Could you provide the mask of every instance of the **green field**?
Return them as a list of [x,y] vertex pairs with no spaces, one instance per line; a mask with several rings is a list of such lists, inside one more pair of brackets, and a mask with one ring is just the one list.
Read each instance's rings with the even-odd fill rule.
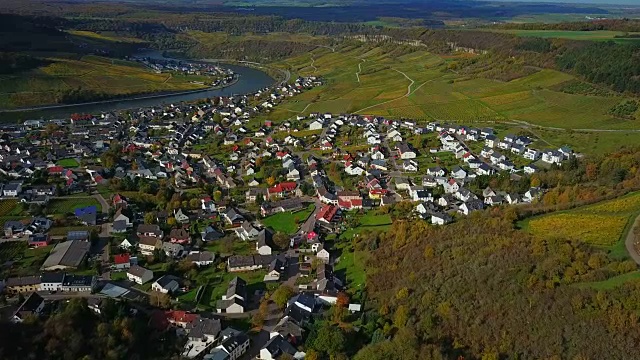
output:
[[577,284],[577,286],[582,287],[587,287],[592,288],[598,290],[608,290],[622,285],[630,281],[640,279],[640,271],[635,271],[625,274],[619,275],[603,281],[583,283]]
[[47,207],[48,213],[55,214],[60,214],[73,213],[76,209],[89,206],[96,206],[99,213],[101,210],[101,206],[99,202],[95,199],[91,197],[84,198],[76,198],[56,199],[51,201]]
[[185,79],[174,78],[169,74],[156,74],[136,63],[95,56],[86,56],[80,57],[61,54],[57,57],[50,57],[46,59],[49,63],[36,69],[24,73],[0,76],[0,107],[5,109],[56,104],[62,101],[61,94],[73,90],[80,89],[97,93],[103,93],[109,96],[121,96],[146,93],[179,91],[199,89],[203,86],[190,83]]
[[352,252],[343,252],[338,263],[335,266],[335,271],[339,274],[344,271],[344,277],[347,281],[350,289],[358,289],[364,286],[366,281],[366,261],[369,254],[365,251],[356,251]]
[[282,232],[290,235],[296,233],[300,224],[304,223],[304,222],[314,210],[314,205],[309,205],[306,209],[295,212],[285,212],[272,215],[263,219],[262,222],[265,226],[270,228],[277,232]]
[[628,37],[624,37],[630,34],[638,34],[636,33],[628,33],[617,31],[608,31],[604,30],[594,31],[570,31],[548,30],[498,30],[498,32],[508,33],[524,37],[556,38],[575,40],[606,41],[610,40],[623,43],[634,42],[640,42],[640,38]]
[[62,159],[57,161],[56,164],[63,167],[68,168],[74,168],[79,166],[80,165],[76,160],[72,158],[67,158],[69,159]]

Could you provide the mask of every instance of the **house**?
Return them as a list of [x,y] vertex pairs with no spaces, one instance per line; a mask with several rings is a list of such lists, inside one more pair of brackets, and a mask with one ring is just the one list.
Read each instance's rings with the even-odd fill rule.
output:
[[217,240],[223,237],[224,237],[224,233],[220,232],[217,230],[212,226],[208,226],[200,233],[203,242],[207,242]]
[[222,214],[222,216],[226,222],[233,226],[239,226],[245,221],[244,217],[233,208],[228,208],[226,212]]
[[453,221],[452,217],[449,215],[445,213],[435,213],[431,215],[431,223],[435,225],[444,225]]
[[236,233],[236,234],[240,239],[245,241],[250,240],[258,236],[259,232],[249,221],[244,221],[241,226],[234,229]]
[[173,243],[169,241],[164,241],[166,242],[162,242],[162,246],[161,247],[167,256],[174,258],[178,258],[185,254],[184,253],[184,246],[181,244],[177,243]]
[[21,182],[10,182],[6,184],[5,184],[3,188],[2,189],[3,196],[8,197],[17,197],[22,191],[22,187],[23,183]]
[[88,255],[91,245],[89,242],[74,240],[71,240],[60,243],[58,243],[51,252],[41,267],[42,270],[51,271],[61,270],[79,267]]
[[114,222],[121,221],[125,223],[127,227],[129,227],[133,226],[133,225],[129,216],[125,215],[122,208],[119,208],[114,215]]
[[97,277],[90,275],[76,275],[66,274],[64,277],[63,282],[61,287],[61,291],[66,292],[91,292],[95,289],[97,282]]
[[190,221],[189,216],[184,213],[182,209],[178,209],[178,210],[174,212],[174,216],[177,222],[183,224],[185,224],[189,222]]
[[465,170],[458,166],[455,166],[451,171],[451,176],[452,176],[456,179],[465,179],[467,175],[467,173]]
[[48,234],[36,233],[38,234],[35,234],[29,235],[28,242],[29,247],[32,248],[38,248],[46,246],[48,246],[50,242],[51,238]]
[[188,230],[183,227],[179,228],[176,228],[171,230],[169,236],[170,242],[174,243],[183,244],[190,243],[191,241],[190,235],[188,231]]
[[221,324],[220,320],[200,317],[191,322],[186,325],[185,330],[188,334],[189,341],[194,341],[200,343],[212,343],[217,340],[221,330]]
[[40,291],[44,291],[55,292],[61,290],[65,276],[65,274],[61,272],[46,272],[42,274],[41,278]]
[[246,353],[249,347],[250,343],[249,337],[245,334],[239,332],[224,339],[221,344],[216,347],[211,353],[204,356],[203,360],[236,360]]
[[197,266],[207,266],[213,264],[213,263],[215,259],[215,254],[211,252],[207,251],[204,251],[200,252],[191,252],[187,257],[187,259]]
[[410,190],[411,184],[411,183],[408,178],[404,178],[398,177],[399,178],[395,178],[395,186],[397,190]]
[[112,265],[111,268],[117,270],[123,270],[128,269],[131,267],[130,256],[129,254],[118,254],[113,256],[114,260]]
[[483,209],[483,202],[477,199],[475,199],[464,203],[460,206],[458,212],[465,215],[469,215],[471,212],[481,210]]
[[267,255],[250,255],[246,256],[240,255],[235,255],[228,258],[227,263],[229,273],[230,272],[234,272],[251,271],[260,269],[268,267],[273,260],[281,256]]
[[129,280],[141,285],[153,279],[153,272],[138,265],[134,265],[129,269],[127,273],[127,277]]
[[74,214],[84,225],[96,225],[97,221],[97,206],[87,206],[75,209]]
[[543,161],[549,164],[555,164],[560,165],[564,159],[564,155],[560,151],[554,150],[548,150],[542,153],[542,161]]
[[5,283],[5,289],[8,294],[14,295],[22,293],[35,292],[40,290],[41,286],[41,280],[40,276],[25,276],[23,277],[16,277],[8,278]]
[[278,335],[272,337],[264,346],[260,351],[259,358],[262,360],[273,360],[278,359],[284,356],[284,354],[288,354],[288,358],[294,358],[297,352],[296,350],[282,335],[278,334]]
[[245,302],[247,298],[247,286],[246,281],[238,277],[235,277],[230,281],[226,292],[218,302],[216,307],[218,313],[243,313],[245,309]]
[[24,321],[27,317],[32,316],[39,316],[42,312],[44,308],[45,304],[44,300],[41,296],[34,292],[27,297],[13,314],[11,321],[15,323],[20,323]]
[[276,257],[270,264],[266,275],[264,276],[263,281],[267,282],[272,281],[278,281],[282,275],[285,271],[286,267],[286,258]]
[[411,149],[407,143],[402,143],[397,146],[398,153],[400,158],[404,160],[408,159],[412,159],[416,158],[416,152]]
[[139,248],[141,254],[149,256],[154,254],[154,250],[162,248],[162,242],[159,238],[153,237],[148,237],[144,236],[139,238],[138,248]]
[[536,165],[530,164],[531,165],[526,165],[523,169],[524,173],[529,175],[534,173],[539,170],[538,169]]
[[261,255],[271,255],[272,251],[272,244],[273,244],[271,231],[266,229],[262,229],[259,233],[257,237],[256,246],[256,251]]
[[315,249],[314,252],[316,252],[316,256],[318,260],[322,261],[323,263],[328,264],[330,261],[330,253],[321,245]]
[[159,226],[160,225],[150,224],[139,224],[136,230],[136,234],[140,237],[150,237],[161,238],[164,236],[163,232]]
[[125,239],[117,246],[121,249],[125,250],[129,251],[134,245],[131,240]]
[[270,337],[280,335],[284,338],[290,343],[294,345],[301,344],[302,338],[303,340],[304,329],[299,323],[289,316],[284,316],[276,325],[270,332]]
[[337,206],[331,205],[324,205],[321,209],[316,216],[316,220],[327,223],[331,223],[332,222],[337,218],[339,209]]
[[538,188],[531,188],[524,194],[523,199],[526,202],[533,202],[539,199],[542,195],[542,191]]
[[173,293],[177,292],[180,288],[181,279],[175,276],[171,275],[164,275],[155,281],[152,285],[152,290],[160,292],[164,294]]

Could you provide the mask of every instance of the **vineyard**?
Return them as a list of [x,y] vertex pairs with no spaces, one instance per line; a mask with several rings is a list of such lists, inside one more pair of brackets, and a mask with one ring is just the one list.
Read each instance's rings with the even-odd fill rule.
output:
[[0,200],[0,217],[15,215],[17,215],[21,212],[22,208],[16,199],[5,199],[4,200]]
[[640,193],[635,193],[620,198],[566,211],[533,218],[526,222],[523,227],[535,236],[548,238],[556,237],[579,240],[593,245],[610,247],[619,242],[623,237],[627,224],[635,218],[640,211]]

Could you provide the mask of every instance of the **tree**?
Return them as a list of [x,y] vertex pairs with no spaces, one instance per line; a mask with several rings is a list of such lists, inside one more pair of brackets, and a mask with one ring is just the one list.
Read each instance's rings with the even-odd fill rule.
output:
[[177,223],[176,219],[174,218],[176,217],[169,217],[167,220],[167,225],[172,226],[172,227],[176,225]]
[[271,298],[280,308],[284,309],[291,298],[295,293],[294,289],[287,285],[282,284],[274,293]]
[[273,176],[269,176],[266,180],[266,182],[269,186],[273,186],[275,183],[276,182],[276,178]]
[[268,314],[268,302],[264,299],[262,300],[260,304],[258,310],[258,312],[252,317],[251,322],[253,327],[256,328],[262,328]]
[[319,352],[334,355],[339,353],[344,350],[346,341],[344,334],[341,328],[331,325],[325,322],[320,327],[317,332],[315,339],[313,341],[312,348]]
[[155,214],[151,212],[147,212],[144,216],[144,223],[147,224],[154,224],[156,220]]
[[262,205],[264,202],[264,196],[262,194],[258,194],[256,195],[256,199],[255,201],[257,205]]
[[290,244],[290,237],[286,234],[282,232],[277,232],[273,237],[273,241],[276,246],[281,250],[284,250],[288,248]]
[[213,198],[215,202],[219,202],[222,198],[222,192],[218,190],[213,193]]
[[149,303],[150,305],[164,309],[166,309],[170,308],[171,304],[171,299],[169,295],[156,291],[150,291],[149,294]]

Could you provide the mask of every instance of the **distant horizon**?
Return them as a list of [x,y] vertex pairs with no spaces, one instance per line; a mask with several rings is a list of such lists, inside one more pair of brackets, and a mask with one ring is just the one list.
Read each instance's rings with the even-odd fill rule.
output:
[[635,6],[640,7],[640,3],[639,0],[479,0],[485,2],[514,2],[543,3],[566,4],[577,5],[575,4],[596,5],[621,5],[626,6],[631,5]]

